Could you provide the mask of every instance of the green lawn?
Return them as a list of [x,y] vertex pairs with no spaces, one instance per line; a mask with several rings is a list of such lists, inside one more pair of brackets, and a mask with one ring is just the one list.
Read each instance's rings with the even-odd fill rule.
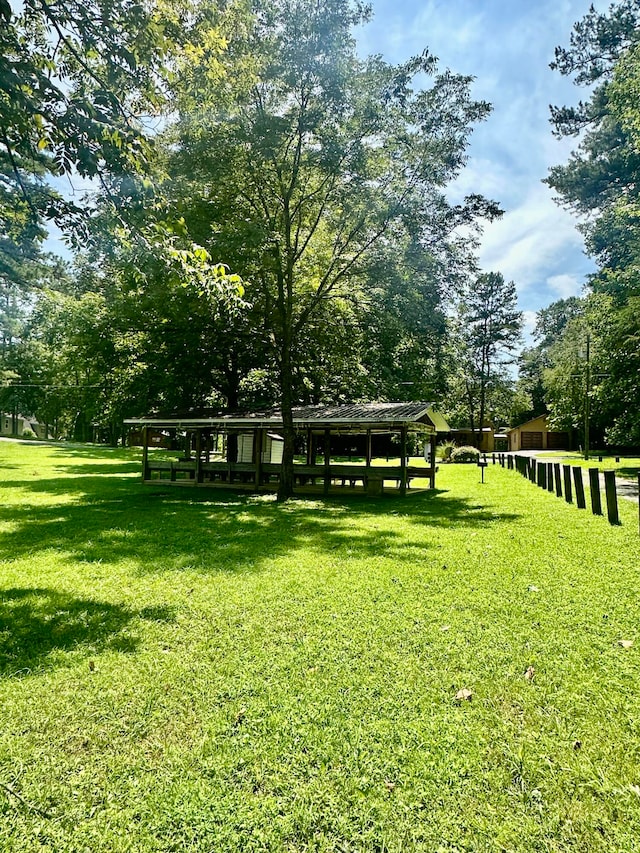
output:
[[[602,471],[607,470],[614,470],[618,476],[629,479],[636,479],[640,469],[640,457],[617,457],[600,454],[596,451],[591,453],[588,461],[584,460],[581,453],[577,451],[544,451],[536,454],[541,457],[554,457],[558,459],[562,458],[565,463],[579,466],[583,468],[598,468]],[[602,455],[602,462],[598,459]]]
[[[288,502],[218,491],[143,487],[138,481],[137,452],[0,443],[0,850],[68,852],[367,851],[568,851],[640,851],[640,634],[638,506],[621,502],[622,527],[613,527],[537,488],[518,474],[490,465],[481,486],[477,466],[440,466],[437,492],[369,500],[356,496]],[[454,700],[463,687],[473,692],[471,701]]]

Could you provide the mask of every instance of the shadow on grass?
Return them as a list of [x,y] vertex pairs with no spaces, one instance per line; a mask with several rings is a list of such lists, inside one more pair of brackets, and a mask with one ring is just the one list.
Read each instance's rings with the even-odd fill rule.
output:
[[[518,515],[492,511],[478,502],[440,490],[411,493],[404,499],[393,493],[378,499],[347,493],[324,498],[304,497],[278,505],[272,495],[254,495],[218,489],[193,489],[165,485],[145,486],[130,476],[117,476],[100,477],[96,475],[24,480],[12,484],[23,493],[19,516],[13,506],[0,507],[0,519],[8,529],[0,535],[0,560],[55,552],[55,560],[109,565],[126,559],[140,573],[191,570],[207,573],[260,570],[268,560],[303,548],[319,555],[343,551],[350,556],[407,558],[411,548],[421,553],[435,546],[433,536],[426,535],[429,528],[478,528],[492,522],[514,520]],[[61,497],[60,501],[30,504],[28,494],[44,494]],[[92,449],[81,449],[89,463],[84,470],[94,472]],[[394,527],[393,516],[401,516],[404,528],[400,534]],[[120,465],[128,471],[128,461]],[[408,536],[406,524],[412,525]]]
[[116,463],[115,459],[111,464],[97,464],[61,465],[55,466],[63,473],[73,475],[83,475],[87,476],[96,475],[120,475],[128,473],[140,474],[140,462],[136,461]]
[[108,649],[124,652],[135,651],[138,640],[125,630],[134,620],[172,621],[174,617],[171,608],[157,607],[134,610],[119,605],[80,598],[48,588],[13,588],[0,591],[0,677],[24,675],[60,660],[59,654],[81,650],[87,653],[96,653]]
[[615,472],[620,476],[624,478],[632,480],[636,480],[638,475],[640,472],[640,467],[636,466],[630,467],[618,467]]

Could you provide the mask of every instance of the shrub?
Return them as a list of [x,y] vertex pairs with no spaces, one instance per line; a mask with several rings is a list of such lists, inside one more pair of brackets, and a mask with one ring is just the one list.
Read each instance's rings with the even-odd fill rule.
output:
[[438,445],[436,449],[436,458],[447,462],[451,460],[451,456],[453,451],[456,447],[455,443],[451,441],[447,441]]
[[29,428],[25,428],[22,433],[20,437],[29,439],[36,438],[36,434]]
[[470,446],[463,446],[454,449],[451,454],[451,461],[455,463],[477,463],[480,456],[480,452],[477,448]]

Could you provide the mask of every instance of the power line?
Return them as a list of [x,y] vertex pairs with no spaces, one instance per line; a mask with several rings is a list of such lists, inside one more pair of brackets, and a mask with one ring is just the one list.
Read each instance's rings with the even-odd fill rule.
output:
[[102,386],[96,384],[78,385],[56,385],[40,383],[15,383],[8,385],[0,385],[0,390],[4,390],[14,388],[35,388],[58,389],[75,389],[94,388],[98,388]]

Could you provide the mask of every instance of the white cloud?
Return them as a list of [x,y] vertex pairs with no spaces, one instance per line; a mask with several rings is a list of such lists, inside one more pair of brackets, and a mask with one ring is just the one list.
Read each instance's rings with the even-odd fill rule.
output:
[[531,336],[534,330],[537,323],[537,312],[528,310],[523,312],[523,330],[526,336]]
[[532,189],[518,206],[506,212],[502,219],[487,226],[481,241],[480,254],[480,264],[484,270],[501,272],[507,280],[514,280],[520,294],[534,286],[549,282],[560,274],[555,272],[567,254],[577,254],[579,258],[583,245],[582,237],[576,229],[576,220],[554,203],[547,188],[540,185]]
[[563,274],[548,277],[547,282],[550,289],[558,295],[562,299],[566,299],[573,296],[578,296],[582,289],[583,283],[577,275]]

